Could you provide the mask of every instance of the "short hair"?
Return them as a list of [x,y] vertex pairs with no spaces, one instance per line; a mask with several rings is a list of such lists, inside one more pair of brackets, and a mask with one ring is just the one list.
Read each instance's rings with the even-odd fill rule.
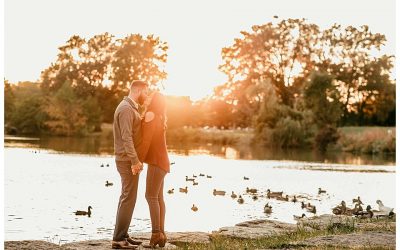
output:
[[131,83],[130,88],[131,92],[135,87],[144,88],[145,88],[149,86],[147,82],[140,80],[133,80]]

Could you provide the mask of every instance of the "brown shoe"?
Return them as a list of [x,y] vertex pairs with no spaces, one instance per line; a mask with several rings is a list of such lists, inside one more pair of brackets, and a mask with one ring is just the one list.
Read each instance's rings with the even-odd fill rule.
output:
[[152,233],[152,235],[150,241],[150,247],[154,248],[155,247],[158,245],[161,247],[164,238],[162,233],[161,232],[159,233]]
[[142,243],[142,241],[135,240],[129,236],[129,237],[126,238],[126,239],[130,244],[135,245],[141,245]]
[[124,241],[112,241],[112,249],[136,249],[138,248],[134,245],[130,244],[127,240],[122,240]]

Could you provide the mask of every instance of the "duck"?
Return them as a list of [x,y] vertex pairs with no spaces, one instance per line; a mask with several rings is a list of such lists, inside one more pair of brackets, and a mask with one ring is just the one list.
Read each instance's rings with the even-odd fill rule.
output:
[[290,200],[295,203],[297,202],[297,199],[295,195],[294,195],[292,199]]
[[104,164],[101,164],[100,167],[104,167]]
[[209,175],[205,176],[208,178],[212,178],[213,177]]
[[354,203],[363,204],[363,203],[360,198],[360,196],[356,197],[358,198],[352,200],[353,202]]
[[301,204],[301,208],[304,209],[306,206],[304,202],[302,200]]
[[251,189],[247,187],[246,190],[247,194],[248,193],[256,194],[257,193],[257,189],[253,188],[251,188]]
[[106,167],[109,167],[111,165],[107,164],[106,163]]
[[197,176],[193,174],[193,178],[197,178]]
[[347,207],[345,201],[341,201],[341,204],[332,209],[333,214],[338,215],[350,214],[351,215],[353,210],[352,209]]
[[219,195],[223,196],[227,193],[224,191],[222,191],[214,189],[213,192],[213,194],[214,196]]
[[309,202],[306,207],[305,207],[308,212],[313,213],[315,214],[316,212],[316,206],[312,205],[311,205]]
[[267,196],[268,198],[272,198],[281,197],[283,193],[284,192],[271,192],[270,189],[267,189]]
[[286,197],[281,196],[277,196],[276,199],[282,201],[289,201],[289,197],[287,194]]
[[391,213],[393,213],[394,208],[392,208],[384,206],[383,202],[381,200],[377,200],[376,203],[378,204],[379,208],[379,212],[387,213],[385,214],[388,215]]
[[109,182],[108,183],[108,179],[105,184],[106,187],[111,186],[113,186],[113,183]]
[[198,210],[198,207],[193,204],[191,210],[195,212],[199,211]]
[[306,216],[304,213],[300,216],[293,215],[294,220],[299,220],[306,217]]
[[204,177],[205,175],[201,173],[200,172],[199,176]]
[[171,189],[166,192],[169,194],[173,194],[174,192],[174,188]]
[[238,199],[239,200],[237,200],[239,204],[243,204],[244,202],[244,200],[240,194]]
[[232,190],[231,198],[236,199],[237,197],[237,196]]
[[249,180],[249,178],[245,176],[242,178],[245,180]]
[[198,185],[200,183],[193,181],[193,186],[196,185]]
[[271,204],[270,206],[268,202],[264,207],[264,213],[270,214],[271,212],[272,214],[272,207]]
[[186,176],[186,181],[194,181],[196,180],[192,178],[188,178],[188,176]]
[[176,162],[171,162],[170,165],[174,165],[175,163]]
[[326,190],[322,190],[322,188],[319,188],[318,190],[318,194],[326,193]]
[[366,211],[362,211],[362,210],[355,213],[356,217],[363,218],[372,218],[374,214],[371,209],[371,207],[369,204],[366,208]]
[[188,193],[188,187],[187,186],[184,188],[179,188],[179,191],[183,193]]
[[75,213],[75,215],[79,216],[82,215],[86,216],[87,214],[90,218],[91,214],[91,211],[92,207],[90,206],[88,206],[88,211],[83,211],[77,210]]
[[258,199],[258,196],[257,195],[253,195],[252,198],[254,201]]

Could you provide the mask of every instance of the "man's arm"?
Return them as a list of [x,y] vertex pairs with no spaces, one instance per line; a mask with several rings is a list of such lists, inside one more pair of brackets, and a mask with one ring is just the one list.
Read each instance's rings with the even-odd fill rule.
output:
[[137,153],[134,146],[133,139],[133,133],[132,129],[133,125],[133,121],[135,118],[133,112],[132,112],[127,108],[125,108],[119,113],[118,120],[120,128],[121,136],[123,143],[125,151],[125,152],[130,159],[132,165],[138,165],[140,162],[138,158]]

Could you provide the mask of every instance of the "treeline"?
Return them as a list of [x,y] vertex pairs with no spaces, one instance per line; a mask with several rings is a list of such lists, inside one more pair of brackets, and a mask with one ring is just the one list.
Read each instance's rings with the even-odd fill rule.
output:
[[[367,26],[356,28],[351,26],[345,27],[336,24],[324,30],[302,19],[289,19],[252,27],[250,32],[242,32],[232,45],[222,49],[223,64],[219,67],[228,77],[228,81],[216,88],[213,95],[195,103],[186,97],[168,97],[168,128],[215,126],[222,129],[251,127],[255,129],[255,139],[262,144],[286,147],[309,145],[313,144],[323,150],[338,139],[337,126],[364,125],[395,126],[395,82],[390,76],[394,59],[394,55],[380,55],[379,50],[387,42],[384,35],[371,32]],[[114,109],[123,96],[127,94],[127,85],[134,79],[146,79],[155,89],[167,75],[163,68],[167,61],[167,43],[153,36],[130,35],[121,39],[116,39],[106,32],[86,40],[76,35],[59,48],[57,60],[42,72],[40,81],[36,83],[5,84],[5,113],[6,127],[19,133],[70,135],[85,134],[99,130],[102,122],[112,123]]]

